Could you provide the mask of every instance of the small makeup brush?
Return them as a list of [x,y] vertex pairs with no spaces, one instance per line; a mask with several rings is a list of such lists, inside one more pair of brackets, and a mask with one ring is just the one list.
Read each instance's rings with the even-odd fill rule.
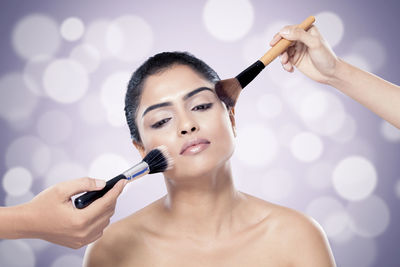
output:
[[[216,92],[219,98],[229,107],[234,107],[241,91],[245,87],[270,63],[278,56],[282,53],[291,45],[292,41],[282,39],[266,52],[261,58],[239,74],[234,78],[218,81],[215,86]],[[315,17],[311,16],[297,26],[307,31],[315,21]]]
[[173,164],[173,160],[169,155],[166,146],[160,146],[150,151],[141,162],[135,165],[121,174],[107,181],[105,186],[102,190],[96,191],[90,191],[75,199],[75,207],[79,209],[83,209],[97,199],[101,197],[105,194],[121,179],[134,180],[145,175],[154,173],[163,172],[172,168]]

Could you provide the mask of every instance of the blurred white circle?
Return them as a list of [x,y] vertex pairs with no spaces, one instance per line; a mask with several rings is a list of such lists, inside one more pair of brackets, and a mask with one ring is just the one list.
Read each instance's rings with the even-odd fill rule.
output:
[[110,179],[120,174],[124,171],[131,167],[126,159],[116,154],[110,153],[104,153],[99,156],[90,164],[89,171],[89,176],[98,179]]
[[381,133],[384,138],[385,139],[390,142],[400,142],[400,129],[399,129],[395,127],[391,124],[385,121],[382,121],[381,125],[380,130]]
[[5,157],[6,161],[6,166],[9,168],[17,166],[21,166],[27,168],[33,173],[34,177],[42,175],[46,172],[49,166],[51,158],[50,148],[44,144],[38,137],[28,135],[20,137],[12,142],[8,147],[6,151]]
[[107,118],[109,123],[113,126],[125,126],[126,123],[124,111],[125,102],[124,101],[128,83],[131,75],[131,73],[127,72],[117,72],[107,77],[103,84],[101,88],[101,102],[107,111]]
[[279,169],[269,170],[263,177],[261,181],[262,181],[262,188],[260,188],[263,193],[264,197],[277,201],[284,199],[290,196],[293,191],[294,187],[294,183],[292,175],[287,171]]
[[100,63],[100,54],[96,47],[95,47],[90,44],[82,44],[77,46],[72,50],[70,54],[70,58],[78,62],[85,68],[88,73],[92,73],[93,72],[99,67]]
[[247,37],[244,42],[245,42],[243,48],[242,52],[245,63],[250,64],[254,63],[256,61],[265,53],[269,46],[267,40],[261,36],[258,35],[256,36]]
[[349,115],[345,115],[345,118],[341,127],[336,133],[331,136],[330,137],[334,140],[340,143],[344,143],[349,141],[353,139],[355,137],[357,129],[357,124],[353,117]]
[[352,53],[343,56],[343,60],[363,70],[370,72],[372,71],[372,67],[371,67],[369,62],[362,56],[358,54],[354,53]]
[[277,95],[273,94],[263,94],[257,101],[257,108],[260,114],[267,118],[273,118],[277,116],[281,113],[282,109],[282,103],[280,99]]
[[357,54],[364,58],[370,68],[370,70],[376,70],[380,68],[385,64],[386,58],[386,52],[384,46],[376,39],[368,38],[364,38],[355,42],[353,46],[352,51],[357,51]]
[[306,209],[306,213],[320,223],[326,232],[329,237],[333,237],[337,236],[346,231],[349,225],[349,219],[345,209],[343,205],[336,199],[332,197],[324,196],[326,197],[320,197],[313,200],[308,204]]
[[48,56],[37,56],[35,57],[30,59],[26,64],[24,68],[23,75],[23,76],[25,83],[30,90],[34,93],[39,96],[41,96],[45,95],[43,87],[43,74],[45,70],[45,69],[49,64],[51,62],[52,58]]
[[396,196],[400,199],[400,179],[398,180],[397,181],[394,188]]
[[32,184],[32,176],[30,172],[26,169],[18,166],[19,167],[14,167],[10,169],[4,174],[2,182],[4,190],[9,194],[15,196],[21,196],[27,193],[29,190]]
[[240,161],[248,165],[253,166],[266,166],[266,164],[272,161],[276,156],[278,148],[278,143],[275,134],[268,128],[261,124],[250,124],[238,129],[237,133],[236,152],[235,154]]
[[330,187],[332,184],[331,177],[333,170],[333,166],[331,163],[327,162],[318,162],[313,164],[312,164],[306,173],[306,179],[309,185],[314,188],[317,189],[324,189]]
[[208,0],[204,6],[203,15],[203,21],[205,24],[206,28],[212,36],[220,40],[230,42],[237,41],[246,35],[252,27],[254,19],[254,14],[253,7],[250,1],[246,0]]
[[351,217],[351,227],[354,232],[361,236],[370,238],[379,236],[386,230],[389,224],[390,220],[390,213],[389,209],[387,205],[382,199],[375,195],[372,195],[362,201],[350,202],[347,207],[347,210]]
[[26,84],[22,75],[18,73],[8,73],[0,78],[0,117],[12,122],[28,119],[32,114],[33,110],[36,108],[38,100],[36,95],[28,89]]
[[109,57],[111,54],[107,47],[107,34],[110,24],[110,22],[106,20],[97,20],[93,22],[87,27],[87,29],[84,38],[84,43],[88,44],[96,48],[96,49],[99,53],[100,57],[103,59]]
[[354,201],[361,200],[366,198],[372,193],[376,186],[377,182],[377,174],[374,165],[367,159],[363,157],[359,156],[350,156],[341,160],[336,166],[333,173],[333,184],[336,191],[340,196],[348,200]]
[[326,135],[328,136],[333,135],[339,131],[342,128],[346,118],[346,114],[344,110],[344,107],[340,100],[335,94],[329,93],[325,91],[318,90],[312,92],[304,97],[305,98],[301,101],[300,110],[300,115],[305,124],[312,130],[322,135]]
[[[296,101],[296,102],[300,100],[297,97],[297,95],[303,95],[305,91],[310,91],[307,87],[302,84],[305,76],[301,72],[296,70],[292,73],[287,72],[282,66],[279,57],[268,65],[268,70],[266,74],[271,81],[276,85],[287,90],[284,92],[290,98]],[[259,57],[263,56],[261,54]]]
[[30,246],[21,240],[2,240],[0,243],[0,265],[6,267],[35,267],[35,255],[33,251]]
[[[79,108],[80,118],[81,118],[86,122],[93,124],[98,124],[105,121],[106,118],[105,109],[101,108],[102,106],[101,100],[99,95],[93,93],[89,93],[83,100],[79,102]],[[120,110],[120,112],[124,114],[125,113]]]
[[73,162],[65,161],[67,162],[61,162],[51,167],[50,170],[46,173],[45,182],[45,188],[47,188],[56,184],[62,182],[78,178],[85,177],[87,176],[87,170],[81,165],[77,163]]
[[65,40],[70,41],[75,41],[79,39],[83,36],[84,32],[84,25],[81,19],[75,17],[72,17],[65,19],[61,25],[60,31],[61,35]]
[[279,20],[269,23],[268,22],[268,26],[264,34],[266,43],[265,41],[264,46],[264,53],[266,52],[265,48],[269,48],[269,44],[270,42],[277,33],[284,27],[290,25],[294,24],[288,21]]
[[70,135],[72,131],[72,121],[66,113],[58,110],[51,110],[47,111],[39,117],[37,124],[37,131],[40,137],[45,141],[50,144],[56,144],[65,141]]
[[301,132],[300,128],[296,125],[292,123],[288,123],[284,125],[278,130],[277,137],[281,146],[290,147],[291,141],[297,134]]
[[143,19],[137,16],[129,15],[115,19],[117,20],[112,21],[108,29],[106,37],[107,47],[112,55],[123,61],[128,61],[141,60],[147,57],[152,48],[154,39],[152,30],[149,24]]
[[34,198],[35,195],[30,191],[29,191],[24,194],[19,196],[7,195],[5,199],[5,205],[8,206],[14,206],[29,202],[30,201]]
[[332,12],[321,12],[315,16],[317,24],[317,26],[321,34],[322,34],[329,44],[332,47],[336,46],[341,40],[343,36],[344,32],[344,26],[341,18],[336,14]]
[[12,40],[13,47],[16,53],[21,57],[25,59],[29,59],[41,55],[53,55],[58,50],[60,43],[60,37],[57,23],[51,18],[47,16],[39,14],[32,14],[34,15],[29,15],[21,19],[13,29]]
[[49,97],[58,102],[65,103],[73,103],[77,101],[82,98],[85,94],[88,88],[89,82],[89,78],[87,73],[85,69],[77,62],[71,59],[59,59],[52,62],[46,69],[44,73],[43,80],[45,90]]
[[310,132],[301,132],[294,137],[291,142],[290,148],[292,153],[294,157],[301,161],[306,162],[311,162],[317,160],[321,155],[323,151],[323,143],[321,139],[316,135]]
[[67,267],[78,266],[82,266],[83,260],[80,256],[72,254],[66,254],[68,255],[63,255],[56,259],[51,265],[51,267]]

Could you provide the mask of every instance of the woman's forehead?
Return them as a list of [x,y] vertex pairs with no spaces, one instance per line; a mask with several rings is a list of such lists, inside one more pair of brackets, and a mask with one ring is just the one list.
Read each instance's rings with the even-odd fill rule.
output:
[[160,73],[149,76],[144,83],[143,88],[140,106],[154,104],[161,101],[171,101],[176,98],[180,98],[195,88],[206,87],[213,88],[213,83],[207,80],[191,68],[183,65],[176,65],[178,66],[173,66],[165,70]]

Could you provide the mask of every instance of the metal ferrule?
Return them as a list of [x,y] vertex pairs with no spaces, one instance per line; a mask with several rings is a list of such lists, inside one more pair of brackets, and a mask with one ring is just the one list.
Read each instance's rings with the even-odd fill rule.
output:
[[124,172],[123,171],[123,175],[128,179],[126,180],[132,180],[137,179],[149,173],[150,171],[148,164],[144,161],[142,161]]

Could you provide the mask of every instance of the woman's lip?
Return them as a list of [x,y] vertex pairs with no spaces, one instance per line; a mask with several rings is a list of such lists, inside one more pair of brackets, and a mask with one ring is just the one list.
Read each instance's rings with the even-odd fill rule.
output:
[[209,144],[210,145],[209,141],[208,143],[201,143],[187,147],[181,154],[182,155],[193,155],[201,152],[208,148]]
[[180,154],[182,154],[189,148],[193,146],[199,145],[202,144],[210,144],[210,141],[207,140],[202,138],[197,138],[186,142],[182,147]]

